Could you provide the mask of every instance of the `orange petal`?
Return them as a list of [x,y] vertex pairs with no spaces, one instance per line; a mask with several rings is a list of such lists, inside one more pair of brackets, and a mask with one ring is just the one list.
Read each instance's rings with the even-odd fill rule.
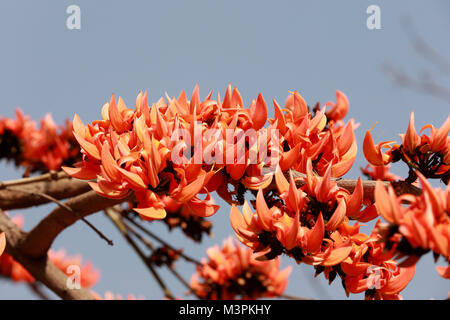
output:
[[391,205],[391,201],[384,185],[380,180],[377,180],[374,194],[375,200],[375,205],[379,214],[381,214],[385,220],[391,223],[395,223],[396,221],[393,213],[393,209]]
[[[446,279],[450,279],[450,266],[437,266],[436,269],[437,273],[442,277]],[[0,254],[1,252],[1,247],[0,249]]]
[[200,192],[204,185],[206,174],[202,174],[201,176],[196,179],[188,185],[183,188],[182,189],[180,193],[174,197],[177,201],[184,203],[191,199]]
[[72,122],[73,126],[73,131],[74,131],[80,136],[84,138],[85,136],[85,130],[86,128],[82,122],[80,118],[77,114],[75,114]]
[[0,256],[1,256],[5,249],[6,245],[6,237],[4,232],[0,234]]
[[139,175],[135,173],[128,171],[119,167],[117,169],[119,170],[121,174],[125,176],[125,180],[127,181],[136,188],[147,189],[147,186]]
[[306,103],[302,96],[296,91],[295,91],[293,95],[293,103],[294,111],[293,109],[294,116],[294,120],[300,119],[308,113],[308,108]]
[[403,145],[407,152],[411,154],[415,154],[415,151],[416,147],[420,145],[421,140],[419,136],[417,135],[416,130],[414,124],[414,112],[412,112],[410,116],[410,120],[405,136],[404,134]]
[[128,190],[119,190],[109,189],[111,188],[106,189],[104,186],[100,187],[99,183],[97,183],[89,181],[88,183],[93,190],[100,195],[106,198],[117,199],[121,199],[125,197],[129,192]]
[[226,166],[226,170],[233,180],[240,180],[244,174],[247,167],[247,164],[245,163],[241,164],[237,163],[232,163],[234,164],[229,164]]
[[122,177],[118,169],[119,168],[116,161],[112,156],[110,152],[110,148],[109,144],[106,140],[102,147],[101,154],[101,158],[103,167],[106,173],[111,180],[115,182],[120,183]]
[[450,129],[450,116],[448,116],[444,124],[436,131],[434,136],[432,138],[431,147],[433,151],[441,150],[445,148],[447,139]]
[[268,231],[271,231],[272,221],[272,217],[268,207],[267,207],[262,190],[260,189],[257,194],[256,202],[256,206],[257,214],[259,218],[264,229]]
[[94,179],[98,176],[97,175],[99,172],[98,168],[93,169],[88,167],[74,168],[62,166],[61,169],[69,175],[75,178],[83,180],[89,180]]
[[281,134],[284,134],[286,131],[286,121],[283,113],[280,106],[279,105],[276,101],[277,100],[273,99],[274,108],[275,112],[275,119],[277,122],[277,129],[280,130]]
[[157,220],[164,219],[166,216],[166,210],[163,208],[158,208],[150,207],[148,208],[133,208],[133,210],[137,212],[143,219],[148,220],[159,219]]
[[289,218],[292,222],[290,226],[286,231],[285,235],[286,241],[286,249],[289,250],[296,246],[297,242],[297,237],[299,229],[299,223],[300,225],[299,218],[299,213],[298,210],[293,218]]
[[331,174],[332,164],[328,165],[328,166],[326,171],[318,186],[317,195],[317,200],[320,202],[327,202],[329,193],[330,193],[331,189]]
[[272,174],[265,174],[267,175],[245,177],[245,178],[241,180],[242,184],[247,188],[253,190],[264,189],[268,187],[271,184],[272,180]]
[[230,219],[231,225],[236,234],[240,234],[240,231],[245,230],[247,230],[247,225],[245,221],[238,208],[234,205],[232,205],[232,207],[230,211]]
[[266,103],[261,94],[259,94],[254,108],[250,109],[250,113],[253,124],[253,129],[258,130],[264,126],[267,120],[267,114],[268,112]]
[[351,217],[358,216],[359,216],[363,198],[363,188],[362,184],[361,177],[358,177],[357,183],[355,188],[352,194],[347,200],[347,216]]
[[370,205],[364,209],[358,217],[357,220],[361,222],[367,222],[371,221],[375,219],[379,216],[379,213],[375,205]]
[[287,170],[293,167],[294,163],[299,160],[299,155],[301,147],[301,144],[297,144],[296,146],[287,152],[283,152],[282,157],[279,164],[281,169],[283,170]]
[[101,159],[99,150],[97,148],[95,145],[87,141],[86,139],[74,132],[74,136],[84,151],[90,156],[98,160],[100,160]]
[[275,181],[279,192],[282,193],[287,192],[289,189],[289,183],[281,170],[280,166],[277,165],[275,172]]
[[385,294],[395,294],[400,292],[406,287],[413,277],[415,272],[415,265],[414,265],[407,268],[399,268],[399,273],[393,277],[391,277],[385,286],[379,290],[381,292]]
[[327,223],[326,226],[326,230],[331,231],[336,230],[340,224],[341,224],[344,219],[346,215],[346,204],[344,200],[340,200],[338,205],[335,211],[330,219]]
[[214,201],[211,197],[210,193],[208,191],[207,196],[204,200],[202,200],[197,197],[193,197],[188,203],[189,207],[191,208],[194,214],[203,217],[209,217],[215,214],[219,208],[219,206],[215,205]]
[[385,165],[381,152],[377,149],[375,145],[371,134],[370,131],[367,131],[364,139],[363,146],[363,152],[366,159],[370,164],[377,166]]
[[313,253],[319,250],[321,246],[323,240],[324,232],[324,223],[322,215],[322,213],[319,213],[319,215],[313,228],[309,231],[307,239],[307,243],[306,248],[308,252]]
[[327,256],[321,264],[323,266],[333,266],[340,263],[341,262],[346,259],[352,250],[352,246],[351,244],[347,244],[341,246],[334,249],[332,249],[331,253]]

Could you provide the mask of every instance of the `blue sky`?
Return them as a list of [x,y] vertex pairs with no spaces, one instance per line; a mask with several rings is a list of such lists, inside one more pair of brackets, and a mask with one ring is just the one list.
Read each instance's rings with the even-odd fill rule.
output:
[[[298,90],[309,104],[334,100],[337,88],[346,93],[351,104],[347,119],[353,118],[361,124],[357,131],[358,146],[361,150],[363,133],[377,121],[373,134],[376,141],[398,139],[398,134],[405,131],[411,110],[416,113],[416,129],[429,122],[439,127],[448,115],[450,101],[398,86],[382,66],[392,65],[414,78],[422,79],[429,74],[441,85],[450,87],[450,76],[422,57],[414,48],[402,19],[409,17],[420,35],[443,56],[450,57],[450,43],[448,38],[450,3],[444,0],[424,1],[327,0],[317,1],[151,1],[49,1],[0,1],[0,90],[1,96],[0,115],[13,116],[15,106],[37,119],[50,111],[58,123],[78,113],[85,123],[99,118],[102,106],[113,92],[132,106],[139,90],[149,90],[149,100],[156,101],[166,92],[175,97],[184,88],[189,94],[198,82],[202,98],[211,90],[223,93],[228,83],[238,87],[247,106],[261,91],[267,102],[274,98],[282,104],[289,90]],[[100,293],[109,290],[125,295],[131,293],[155,299],[163,297],[150,274],[103,214],[99,213],[88,218],[116,243],[110,248],[83,224],[78,223],[56,239],[54,249],[64,247],[71,253],[80,253],[102,271],[102,276],[95,290]],[[233,233],[228,220],[229,207],[219,200],[222,207],[212,219],[214,236],[198,246],[177,232],[169,233],[162,223],[155,222],[151,228],[175,246],[183,247],[187,253],[200,258],[208,246],[218,243]],[[313,268],[284,260],[284,265],[291,264],[295,267],[286,293],[317,298],[345,299],[345,294],[337,281],[330,287],[323,278],[313,279]],[[405,299],[445,298],[450,290],[450,283],[437,277],[431,255],[427,255],[418,263],[416,276],[403,293]],[[33,299],[33,294],[25,287],[0,280],[0,299],[18,298]],[[381,30],[368,30],[366,26],[366,8],[373,3],[381,7]],[[73,3],[81,7],[81,30],[66,29],[66,8]],[[26,217],[25,229],[29,229],[51,209],[51,205],[20,212]],[[176,296],[182,296],[184,289],[169,273],[162,272]],[[21,174],[2,162],[0,168],[2,181]],[[365,162],[361,153],[347,176],[354,179]],[[179,263],[179,271],[189,278],[193,271],[191,264]],[[394,165],[394,172],[404,174],[405,170]]]

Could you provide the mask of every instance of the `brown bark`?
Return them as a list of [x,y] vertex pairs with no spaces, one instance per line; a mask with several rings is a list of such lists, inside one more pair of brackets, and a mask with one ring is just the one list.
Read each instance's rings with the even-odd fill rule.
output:
[[7,241],[6,252],[11,255],[14,259],[25,267],[35,279],[39,281],[45,285],[62,299],[77,300],[92,300],[93,298],[90,292],[85,289],[69,289],[67,286],[67,276],[60,270],[48,259],[46,255],[38,259],[34,259],[28,256],[21,250],[20,246],[22,242],[26,237],[27,233],[23,231],[8,218],[4,213],[0,211],[0,232],[5,232]]
[[7,181],[0,185],[0,208],[4,210],[21,209],[44,204],[52,201],[42,196],[41,194],[46,194],[58,200],[64,199],[76,196],[86,192],[91,189],[87,182],[81,180],[73,179],[68,176],[62,177],[57,180],[46,180],[20,184],[10,184]]
[[22,252],[30,257],[37,258],[44,257],[54,240],[62,231],[82,218],[111,206],[124,202],[127,199],[110,199],[102,197],[93,191],[88,192],[74,197],[64,203],[74,211],[69,213],[64,207],[57,207],[31,230],[21,244],[21,248]]

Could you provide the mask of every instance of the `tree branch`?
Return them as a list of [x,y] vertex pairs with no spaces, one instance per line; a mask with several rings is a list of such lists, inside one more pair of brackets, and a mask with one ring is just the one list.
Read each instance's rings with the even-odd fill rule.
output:
[[170,299],[174,299],[173,295],[165,283],[155,270],[152,264],[128,233],[128,230],[121,220],[120,214],[114,210],[110,208],[106,208],[104,211],[122,235],[135,251],[147,267],[157,282],[164,294],[166,298]]
[[122,199],[110,199],[99,196],[95,191],[90,191],[72,198],[65,202],[66,206],[70,207],[75,214],[68,212],[66,208],[60,207],[56,208],[33,228],[26,237],[21,245],[22,251],[29,256],[35,258],[39,258],[44,256],[50,248],[54,240],[62,231],[82,218],[111,206],[115,205],[128,200],[130,196]]
[[76,196],[89,191],[91,189],[87,182],[82,180],[74,179],[62,172],[55,174],[47,174],[37,177],[27,178],[0,182],[0,208],[4,210],[21,209],[48,203],[52,200],[42,196],[42,193],[59,200]]
[[41,282],[61,298],[63,299],[78,300],[92,300],[93,296],[86,289],[69,289],[67,286],[67,276],[52,263],[45,255],[38,259],[34,259],[26,255],[21,248],[21,244],[28,234],[12,222],[4,213],[0,211],[0,231],[5,232],[7,241],[6,252],[12,256],[17,261],[25,267],[35,279]]

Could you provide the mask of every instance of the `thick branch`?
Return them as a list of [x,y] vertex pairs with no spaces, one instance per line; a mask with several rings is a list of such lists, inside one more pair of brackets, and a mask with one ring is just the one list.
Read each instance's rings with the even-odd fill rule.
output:
[[59,207],[55,208],[51,213],[42,220],[39,223],[35,228],[31,230],[21,245],[22,251],[31,257],[38,258],[43,257],[51,246],[55,238],[65,229],[73,224],[80,219],[98,211],[102,210],[107,207],[113,206],[127,200],[127,198],[121,199],[110,199],[102,197],[93,191],[90,191],[72,198],[65,202],[65,205],[71,208],[74,213],[68,212],[65,208]]
[[4,213],[0,212],[0,231],[6,233],[7,244],[6,251],[9,254],[17,261],[25,267],[35,279],[41,282],[63,299],[90,300],[94,298],[86,289],[69,289],[67,286],[67,276],[60,270],[45,256],[38,259],[33,259],[28,256],[21,250],[20,245],[27,234],[11,221]]
[[52,177],[50,174],[48,174],[38,177],[29,178],[11,181],[0,182],[0,208],[4,210],[21,209],[39,205],[52,201],[46,198],[41,195],[45,194],[59,200],[76,196],[86,192],[91,189],[86,181],[74,179],[63,173],[59,173]]

